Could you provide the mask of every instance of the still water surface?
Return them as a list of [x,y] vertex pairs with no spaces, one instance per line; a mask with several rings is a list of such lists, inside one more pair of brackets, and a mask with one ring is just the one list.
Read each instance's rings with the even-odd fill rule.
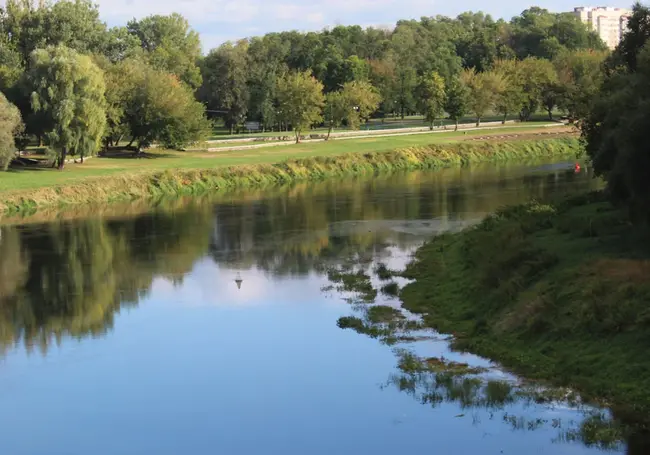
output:
[[[420,377],[408,386],[401,381],[394,347],[336,326],[338,318],[360,311],[336,292],[322,292],[328,284],[326,269],[354,256],[402,269],[417,246],[438,232],[463,228],[503,205],[587,191],[598,184],[585,173],[575,174],[569,164],[485,167],[393,175],[374,179],[304,185],[253,195],[233,195],[126,217],[92,217],[80,220],[0,226],[0,453],[9,455],[280,454],[385,454],[408,453],[469,454],[601,454],[601,449],[572,436],[585,417],[585,411],[560,404],[544,406],[516,399],[497,405],[477,404],[448,390],[447,399],[431,404],[425,398],[428,378]],[[425,356],[441,356],[490,368],[491,377],[517,381],[482,358],[450,352],[443,339],[431,339],[399,346]],[[381,296],[376,303],[398,304]]]

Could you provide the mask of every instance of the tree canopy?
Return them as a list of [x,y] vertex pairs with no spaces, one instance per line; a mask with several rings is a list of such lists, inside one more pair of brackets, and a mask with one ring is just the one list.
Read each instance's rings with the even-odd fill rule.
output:
[[650,181],[647,177],[647,171],[650,166],[650,157],[647,146],[647,132],[650,128],[650,11],[648,7],[636,3],[630,22],[630,27],[618,48],[604,63],[609,69],[600,87],[591,72],[596,64],[596,57],[591,55],[578,55],[571,60],[576,66],[570,67],[570,73],[576,80],[571,87],[588,87],[593,98],[584,111],[584,95],[579,95],[572,106],[576,115],[582,118],[582,132],[586,147],[597,173],[606,179],[609,193],[616,202],[629,206],[632,219],[646,223],[650,221]]

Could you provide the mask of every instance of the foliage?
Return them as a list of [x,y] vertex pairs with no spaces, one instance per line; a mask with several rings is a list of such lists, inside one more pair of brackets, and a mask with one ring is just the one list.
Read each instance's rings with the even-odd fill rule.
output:
[[198,33],[190,29],[188,22],[183,16],[175,13],[167,16],[155,15],[139,20],[132,20],[127,25],[128,32],[138,38],[148,60],[154,68],[174,74],[181,80],[193,88],[198,88],[202,83],[201,73],[197,63],[201,55],[201,47]]
[[57,166],[63,170],[67,154],[78,154],[82,157],[90,155],[98,150],[106,125],[105,86],[103,74],[90,57],[82,55],[66,47],[59,46],[33,51],[31,59],[30,70],[27,76],[28,83],[32,90],[32,106],[35,111],[41,111],[45,114],[46,134],[52,147],[57,154]]
[[571,13],[551,13],[547,10],[537,7],[532,7],[522,12],[520,16],[513,18],[511,25],[510,43],[515,55],[519,58],[535,57],[547,59],[552,59],[562,52],[568,50],[586,49],[605,50],[605,46],[596,33],[587,29],[576,16]]
[[322,120],[321,109],[323,108],[325,101],[323,93],[323,85],[319,82],[308,72],[294,72],[288,73],[278,79],[277,84],[277,95],[279,115],[284,121],[292,126],[294,130],[296,138],[296,142],[300,142],[301,132]]
[[[594,99],[582,124],[582,133],[596,172],[607,180],[609,193],[615,201],[627,204],[634,220],[645,222],[650,221],[650,181],[647,177],[647,170],[650,165],[650,157],[647,151],[647,132],[650,127],[650,46],[649,36],[650,9],[637,3],[630,21],[633,25],[624,38],[618,50],[607,60],[606,65],[611,69],[606,76],[601,90],[592,94]],[[575,116],[583,115],[586,102],[580,90],[595,90],[593,79],[587,73],[582,79],[588,80],[574,89],[577,93],[571,107]],[[577,73],[587,65],[579,61],[572,73]],[[590,57],[586,63],[595,65]]]
[[503,79],[504,87],[502,91],[497,94],[495,105],[496,112],[504,116],[503,121],[504,125],[509,114],[520,112],[524,104],[526,95],[524,92],[523,70],[521,62],[516,60],[497,60],[493,67],[493,71]]
[[468,103],[468,110],[472,112],[476,118],[476,125],[480,127],[480,121],[495,105],[501,94],[505,89],[506,85],[503,77],[501,74],[491,71],[479,73],[472,69],[466,69],[461,75],[461,80],[467,89],[469,94]]
[[433,72],[420,78],[417,89],[417,94],[418,98],[417,103],[419,111],[424,114],[425,119],[430,125],[432,129],[435,119],[441,117],[444,112],[444,106],[446,97],[445,88],[445,83],[442,77],[437,72]]
[[466,114],[469,109],[469,105],[470,91],[467,85],[458,77],[454,77],[448,85],[446,89],[445,111],[448,113],[450,118],[455,121],[455,128],[457,131],[459,121]]
[[23,126],[19,110],[7,100],[5,96],[0,91],[0,171],[5,171],[15,155],[15,136],[21,131]]
[[542,104],[548,105],[551,102],[549,98],[544,99],[543,94],[549,95],[548,89],[555,86],[557,82],[557,73],[552,63],[548,60],[530,57],[522,61],[520,67],[520,75],[523,93],[524,93],[524,100],[520,116],[521,120],[529,120],[531,115],[535,113]]
[[208,134],[210,125],[204,116],[204,106],[196,100],[190,88],[180,81],[174,75],[157,70],[147,65],[141,65],[134,74],[136,78],[134,89],[129,95],[124,116],[124,120],[139,150],[150,146],[155,142],[160,142],[164,147],[178,149],[202,139]]
[[247,84],[248,68],[247,43],[243,41],[235,45],[227,43],[209,53],[202,62],[202,72],[204,82],[198,94],[210,110],[219,111],[225,119],[225,123],[232,133],[234,127],[239,127],[245,118],[248,110],[250,94]]
[[558,79],[561,90],[558,105],[566,110],[570,119],[579,121],[587,115],[590,104],[600,89],[603,77],[602,65],[607,54],[603,52],[587,51],[575,51],[561,53],[554,62],[557,69]]

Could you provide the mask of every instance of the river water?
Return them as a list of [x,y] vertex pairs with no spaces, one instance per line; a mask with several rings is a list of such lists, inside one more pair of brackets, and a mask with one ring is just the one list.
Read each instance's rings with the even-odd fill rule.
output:
[[[575,173],[570,162],[550,165],[491,166],[393,175],[363,180],[335,181],[166,205],[123,217],[97,215],[46,223],[27,220],[0,228],[0,453],[9,455],[278,454],[385,454],[408,453],[471,454],[581,454],[625,452],[625,444],[605,445],[584,436],[585,422],[607,418],[607,412],[554,400],[543,405],[520,394],[492,400],[480,381],[499,380],[518,388],[519,380],[485,359],[450,351],[444,337],[429,332],[422,340],[390,344],[336,326],[339,318],[365,311],[330,284],[327,271],[353,258],[370,269],[379,262],[402,269],[415,249],[434,234],[471,225],[502,205],[585,192],[599,185],[586,172]],[[434,375],[406,375],[397,365],[406,350],[425,357],[440,356],[489,369],[478,378],[442,381]],[[379,295],[375,302],[399,306],[397,299]]]

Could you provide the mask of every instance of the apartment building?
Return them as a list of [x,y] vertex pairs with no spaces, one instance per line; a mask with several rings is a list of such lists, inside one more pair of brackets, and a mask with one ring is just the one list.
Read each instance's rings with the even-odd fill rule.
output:
[[576,7],[573,12],[583,22],[589,26],[591,30],[595,31],[607,45],[610,49],[614,49],[618,44],[627,26],[628,19],[631,14],[630,10],[622,8],[604,7]]

